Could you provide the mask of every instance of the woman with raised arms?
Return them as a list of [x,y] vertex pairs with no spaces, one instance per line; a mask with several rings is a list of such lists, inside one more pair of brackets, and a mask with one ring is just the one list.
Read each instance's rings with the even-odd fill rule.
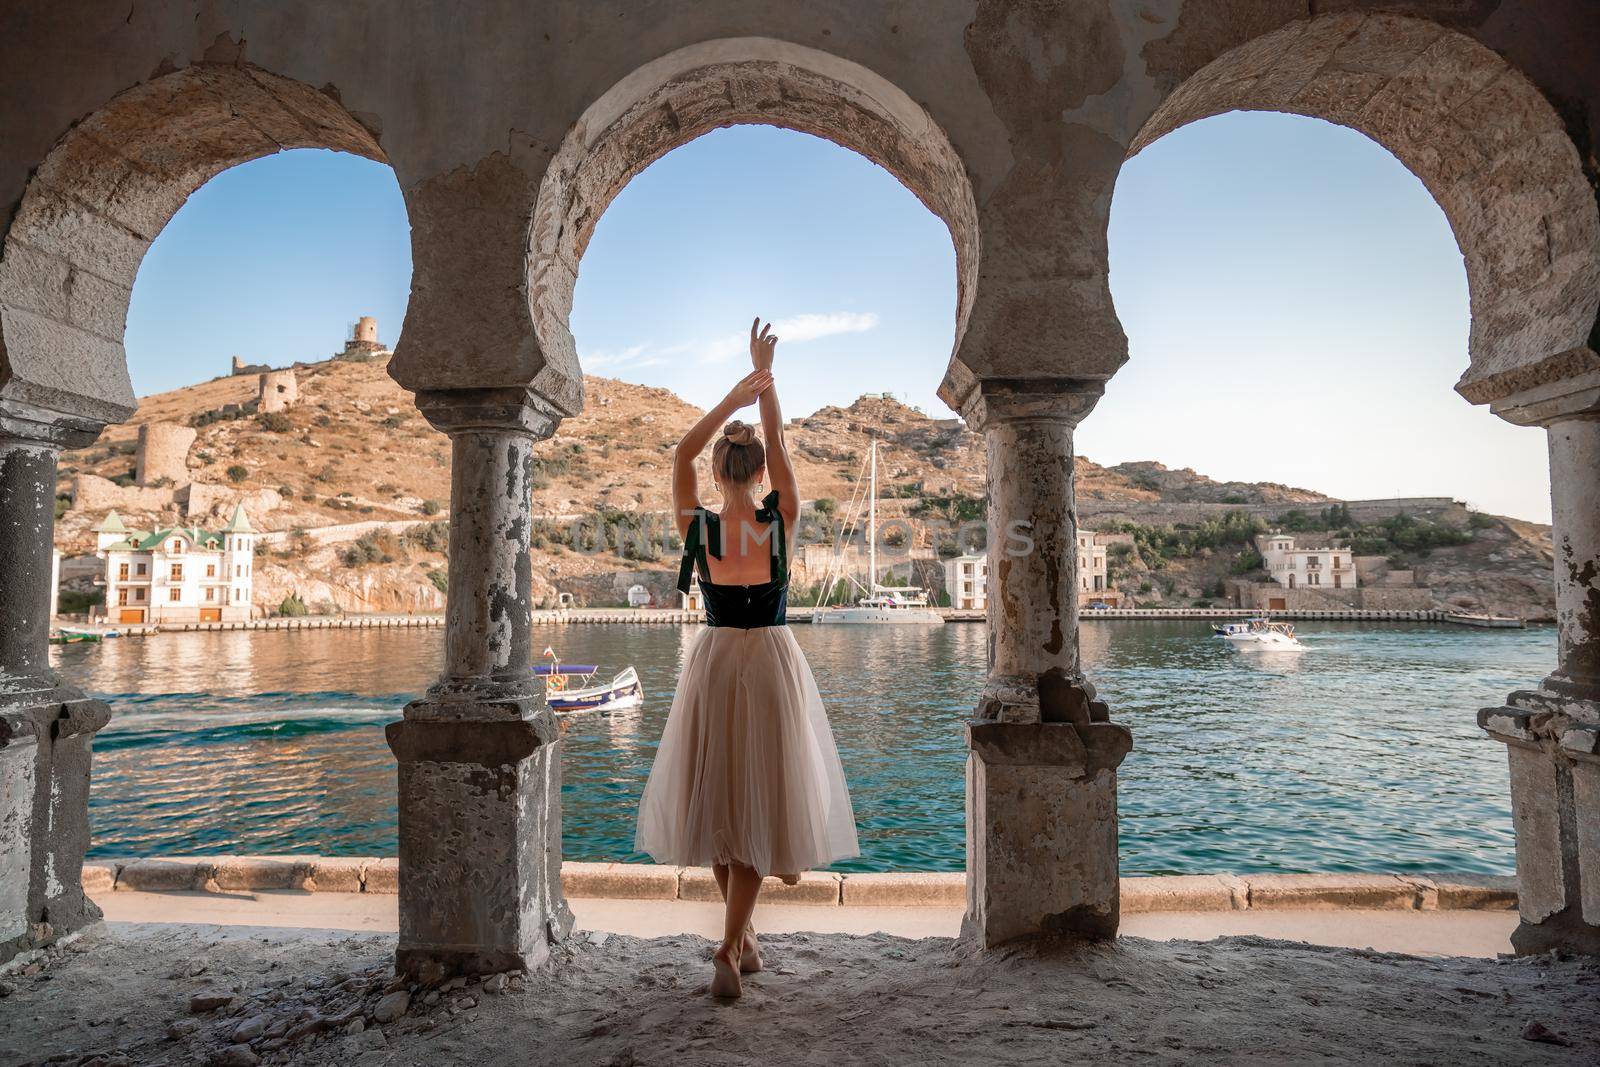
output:
[[[635,846],[663,864],[712,867],[726,905],[724,938],[713,954],[712,996],[740,997],[742,976],[762,969],[752,918],[764,876],[772,875],[794,885],[801,872],[859,854],[850,798],[819,692],[800,647],[786,625],[788,562],[801,499],[785,444],[773,368],[777,337],[757,319],[751,329],[752,370],[683,437],[673,458],[673,500],[684,551],[678,587],[686,593],[697,574],[705,607],[706,627],[689,648],[638,816]],[[715,510],[701,504],[694,462],[715,435],[710,471],[722,502]],[[758,402],[762,433],[729,416]]]

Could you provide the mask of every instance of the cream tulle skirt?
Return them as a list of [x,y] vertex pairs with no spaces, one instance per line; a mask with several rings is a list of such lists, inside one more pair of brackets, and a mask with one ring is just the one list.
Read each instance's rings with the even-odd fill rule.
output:
[[639,808],[635,847],[663,864],[694,866],[731,862],[792,881],[800,872],[859,854],[852,808],[837,752],[817,687],[801,650],[787,626],[748,629],[709,627],[696,637],[687,654],[671,710]]

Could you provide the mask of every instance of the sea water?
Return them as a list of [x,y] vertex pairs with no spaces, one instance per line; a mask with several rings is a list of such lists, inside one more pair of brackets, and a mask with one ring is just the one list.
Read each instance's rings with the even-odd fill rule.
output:
[[[1133,730],[1134,748],[1119,771],[1122,869],[1128,874],[1303,871],[1513,871],[1514,859],[1505,752],[1476,726],[1476,711],[1549,674],[1556,660],[1554,630],[1490,631],[1415,624],[1302,624],[1303,654],[1251,653],[1228,648],[1201,622],[1089,620],[1080,628],[1084,667],[1118,720]],[[391,855],[396,851],[395,766],[381,729],[432,682],[442,657],[442,630],[166,633],[55,648],[56,666],[73,682],[112,704],[113,720],[94,740],[91,856],[292,853]],[[794,627],[824,696],[854,802],[863,854],[841,870],[955,870],[963,866],[964,724],[983,684],[986,635],[981,623],[939,627]],[[575,718],[562,745],[564,855],[577,860],[648,860],[632,849],[634,812],[667,714],[679,664],[700,628],[657,625],[535,626],[534,648],[555,647],[568,662],[601,663],[603,677],[630,664],[639,670],[646,698],[638,710]]]

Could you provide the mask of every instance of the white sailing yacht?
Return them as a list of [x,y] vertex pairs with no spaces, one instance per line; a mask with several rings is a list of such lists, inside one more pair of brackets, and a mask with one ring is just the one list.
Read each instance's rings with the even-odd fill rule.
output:
[[[864,593],[853,606],[817,607],[812,618],[813,623],[944,625],[944,619],[929,603],[925,591],[918,587],[886,587],[878,584],[876,566],[876,462],[877,448],[875,440],[871,446],[869,463],[868,516],[868,558],[867,581],[865,585],[850,575],[824,575],[820,602],[826,603],[835,583],[844,577]],[[854,523],[853,515],[846,521],[845,530]],[[845,535],[842,528],[840,538],[841,548]]]

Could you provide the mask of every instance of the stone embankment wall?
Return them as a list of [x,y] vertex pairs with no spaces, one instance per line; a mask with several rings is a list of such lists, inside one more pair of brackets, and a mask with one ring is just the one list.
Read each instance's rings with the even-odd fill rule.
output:
[[[1194,875],[1120,878],[1122,913],[1266,910],[1512,910],[1518,902],[1515,876],[1442,873],[1428,875],[1350,874]],[[390,857],[246,856],[242,857],[178,857],[86,862],[83,877],[85,890],[92,895],[121,891],[222,893],[269,890],[389,894],[398,893],[398,861]],[[843,873],[812,870],[793,887],[769,877],[763,887],[764,899],[776,903],[855,907],[964,907],[966,874],[960,872]],[[647,864],[568,862],[562,863],[562,887],[567,896],[586,898],[721,902],[711,869]]]
[[1284,607],[1272,609],[1278,612],[1325,612],[1380,611],[1425,612],[1434,609],[1436,599],[1431,591],[1425,587],[1380,585],[1343,589],[1298,587],[1290,589],[1275,582],[1252,582],[1229,580],[1224,587],[1227,595],[1242,608],[1252,610],[1266,610],[1272,607],[1274,601],[1282,601]]
[[161,481],[180,486],[189,483],[187,460],[189,451],[198,434],[193,428],[172,423],[154,422],[140,425],[137,438],[135,483],[144,488]]

